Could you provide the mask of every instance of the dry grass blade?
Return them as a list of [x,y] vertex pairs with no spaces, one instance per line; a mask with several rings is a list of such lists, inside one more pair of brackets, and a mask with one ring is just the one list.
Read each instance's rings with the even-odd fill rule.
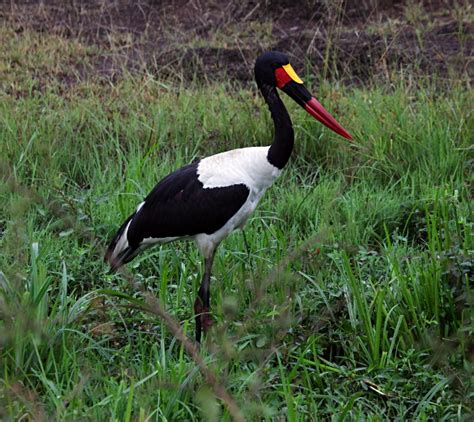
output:
[[246,420],[235,400],[220,382],[218,381],[214,371],[205,363],[200,355],[197,347],[184,333],[181,327],[171,315],[164,309],[153,295],[147,293],[145,297],[148,305],[147,311],[161,318],[165,323],[172,333],[183,345],[188,354],[198,366],[206,381],[212,388],[216,396],[223,401],[232,417],[236,421],[242,422]]
[[[5,158],[0,164],[0,418],[46,420],[272,420],[381,419],[461,420],[473,412],[473,277],[472,197],[469,184],[472,122],[469,61],[472,55],[472,7],[464,0],[447,9],[439,0],[404,6],[392,0],[305,1],[295,5],[283,0],[253,2],[193,1],[189,8],[178,2],[120,0],[111,5],[101,0],[64,2],[44,0],[39,5],[28,1],[0,2],[0,97],[0,148]],[[271,120],[255,87],[252,70],[255,57],[268,48],[284,51],[312,91],[355,134],[355,144],[343,143],[289,101],[297,141],[292,160],[249,220],[243,243],[241,234],[230,235],[218,250],[212,284],[212,314],[216,322],[200,349],[190,334],[194,323],[191,309],[198,287],[201,258],[197,249],[185,241],[148,250],[116,275],[108,274],[102,259],[106,241],[160,178],[199,157],[250,145],[268,145],[272,135]]]
[[[213,390],[215,394],[225,405],[234,420],[239,422],[246,421],[240,409],[235,400],[225,388],[218,380],[214,372],[203,360],[195,343],[190,340],[184,333],[180,325],[161,305],[155,296],[146,291],[141,284],[132,277],[123,267],[120,272],[133,288],[138,290],[144,295],[147,306],[142,309],[162,319],[175,337],[182,343],[187,353],[199,368],[205,380]],[[10,187],[13,191],[20,192],[24,197],[31,198],[49,208],[52,213],[62,220],[67,227],[73,229],[88,241],[94,244],[101,244],[100,240],[93,237],[90,231],[81,226],[76,218],[64,214],[64,212],[57,207],[47,202],[39,195],[31,189],[12,182]],[[41,407],[35,406],[33,410],[40,416],[43,415]],[[19,398],[25,396],[19,394]]]

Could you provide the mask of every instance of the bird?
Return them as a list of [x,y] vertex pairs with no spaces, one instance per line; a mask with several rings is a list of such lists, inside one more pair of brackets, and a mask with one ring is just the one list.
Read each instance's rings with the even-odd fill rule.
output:
[[124,264],[129,262],[141,252],[153,245],[188,239],[194,240],[204,259],[204,272],[194,305],[195,321],[195,339],[200,344],[202,333],[206,334],[212,325],[210,310],[210,288],[211,274],[216,248],[232,231],[243,228],[265,192],[280,174],[290,158],[294,145],[294,130],[288,112],[277,90],[285,93],[317,120],[341,136],[349,140],[354,139],[309,92],[292,66],[287,55],[278,51],[268,51],[258,56],[253,70],[257,86],[269,108],[274,124],[273,142],[268,146],[252,146],[226,151],[197,160],[173,172],[160,181],[119,228],[109,245],[104,258],[113,272]]

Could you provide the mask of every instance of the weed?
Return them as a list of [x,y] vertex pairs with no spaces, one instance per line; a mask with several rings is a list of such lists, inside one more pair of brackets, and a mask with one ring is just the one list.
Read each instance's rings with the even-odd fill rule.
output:
[[[271,121],[255,88],[237,84],[189,81],[184,86],[180,74],[169,79],[146,72],[122,72],[112,81],[100,77],[76,78],[72,84],[43,78],[60,70],[73,75],[78,61],[89,67],[93,52],[74,40],[26,33],[23,38],[2,27],[10,46],[0,56],[0,67],[6,76],[0,104],[0,139],[4,160],[1,164],[0,207],[0,418],[60,419],[188,420],[232,418],[308,420],[315,417],[349,419],[461,419],[473,411],[473,234],[471,184],[472,95],[462,80],[450,81],[448,90],[401,72],[390,74],[390,84],[346,88],[325,82],[313,87],[322,101],[354,134],[357,142],[349,145],[317,124],[292,104],[288,104],[295,125],[296,149],[287,169],[264,198],[245,230],[249,255],[240,232],[229,237],[218,251],[212,284],[215,327],[199,353],[187,338],[193,331],[192,305],[198,285],[201,259],[194,246],[186,242],[153,248],[129,265],[129,274],[110,275],[102,260],[103,249],[119,224],[162,176],[195,158],[229,149],[271,143]],[[126,37],[110,40],[115,49],[130,42]],[[12,52],[18,45],[27,56]]]

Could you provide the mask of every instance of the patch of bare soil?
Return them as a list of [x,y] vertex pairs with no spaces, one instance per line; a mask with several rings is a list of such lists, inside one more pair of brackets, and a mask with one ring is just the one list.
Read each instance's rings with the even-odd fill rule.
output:
[[[309,64],[317,74],[350,82],[364,82],[373,77],[388,77],[392,70],[405,70],[418,74],[435,74],[442,77],[465,75],[472,78],[472,63],[474,47],[472,10],[467,2],[446,0],[427,0],[422,2],[387,0],[347,0],[339,2],[308,0],[297,2],[287,0],[243,1],[123,0],[70,0],[12,1],[0,3],[0,22],[15,29],[18,34],[26,30],[57,34],[67,38],[78,38],[82,41],[98,47],[94,63],[88,72],[111,78],[120,74],[125,69],[133,71],[142,70],[163,74],[179,73],[186,79],[205,76],[209,78],[224,77],[245,81],[253,79],[252,65],[256,56],[266,49],[278,49],[288,53],[298,69]],[[81,68],[80,77],[89,76]]]

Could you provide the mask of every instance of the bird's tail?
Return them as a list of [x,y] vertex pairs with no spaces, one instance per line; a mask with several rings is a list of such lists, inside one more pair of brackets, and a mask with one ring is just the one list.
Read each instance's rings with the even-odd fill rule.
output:
[[130,246],[127,235],[132,218],[135,216],[135,212],[124,222],[110,243],[103,259],[110,265],[112,271],[114,271],[124,264],[132,260],[139,252],[139,248],[134,248]]

